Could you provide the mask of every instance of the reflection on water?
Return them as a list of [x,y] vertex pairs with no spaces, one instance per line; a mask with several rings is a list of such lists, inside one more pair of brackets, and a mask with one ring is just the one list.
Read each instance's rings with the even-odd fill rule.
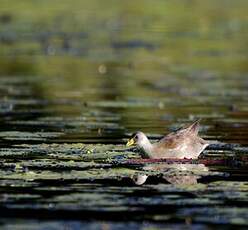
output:
[[[197,184],[197,180],[201,177],[204,172],[208,172],[208,167],[202,164],[169,164],[163,163],[165,164],[153,165],[146,166],[142,169],[144,170],[153,171],[158,173],[159,171],[161,174],[160,176],[168,182],[175,185],[192,185]],[[133,180],[136,185],[140,185],[144,184],[149,176],[150,175],[140,174],[138,173],[132,177]]]
[[[129,0],[120,2],[95,0],[87,1],[26,1],[0,1],[0,191],[0,212],[2,217],[24,218],[20,220],[0,219],[0,225],[12,228],[19,220],[25,230],[28,218],[32,224],[37,224],[35,219],[54,219],[50,221],[42,221],[41,228],[61,228],[61,219],[76,219],[85,221],[73,223],[81,228],[89,219],[98,221],[87,225],[92,228],[99,228],[99,221],[108,220],[110,228],[126,228],[127,223],[134,228],[147,228],[146,223],[155,228],[161,227],[158,223],[170,223],[170,227],[185,227],[184,223],[202,227],[229,224],[235,227],[247,224],[247,165],[248,125],[247,40],[247,2],[242,0],[230,1],[210,1],[167,0],[149,1]],[[206,140],[217,140],[216,144],[208,147],[201,155],[201,162],[167,164],[169,162],[131,164],[128,160],[139,157],[135,151],[124,146],[130,134],[139,130],[148,134],[149,139],[156,141],[162,135],[192,122],[197,118],[202,118],[200,133]]]

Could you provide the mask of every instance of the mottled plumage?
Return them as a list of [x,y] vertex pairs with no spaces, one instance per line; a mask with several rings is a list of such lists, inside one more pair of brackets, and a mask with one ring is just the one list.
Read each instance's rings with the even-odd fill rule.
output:
[[159,141],[153,144],[151,144],[145,134],[141,132],[137,132],[127,143],[128,146],[136,144],[141,150],[143,154],[143,157],[148,158],[154,159],[169,158],[177,158],[181,159],[185,158],[192,159],[198,158],[200,154],[209,144],[209,142],[204,140],[198,136],[199,124],[198,120],[189,126],[178,130],[178,131],[171,133],[167,135]]

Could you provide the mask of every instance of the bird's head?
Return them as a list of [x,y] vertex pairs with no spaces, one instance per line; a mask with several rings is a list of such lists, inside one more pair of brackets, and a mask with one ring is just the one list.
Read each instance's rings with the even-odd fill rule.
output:
[[131,146],[135,145],[139,147],[143,147],[147,142],[149,142],[146,136],[143,132],[138,132],[134,133],[130,139],[128,141],[126,145],[127,146]]

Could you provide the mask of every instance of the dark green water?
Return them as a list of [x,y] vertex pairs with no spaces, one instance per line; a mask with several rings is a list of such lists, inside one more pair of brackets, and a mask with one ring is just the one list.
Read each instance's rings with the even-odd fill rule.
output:
[[[5,229],[124,229],[194,228],[198,229],[232,227],[246,228],[248,215],[248,182],[247,178],[248,124],[248,43],[248,22],[246,1],[118,1],[48,1],[4,1],[0,1],[0,218],[0,228]],[[124,147],[128,137],[137,130],[143,131],[154,141],[169,132],[191,122],[197,118],[202,118],[200,134],[204,139],[218,141],[203,152],[199,161],[174,163],[142,162],[136,150]]]

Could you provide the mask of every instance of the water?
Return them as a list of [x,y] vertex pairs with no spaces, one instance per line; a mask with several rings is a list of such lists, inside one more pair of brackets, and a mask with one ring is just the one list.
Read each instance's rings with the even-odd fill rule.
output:
[[[0,144],[0,194],[1,228],[6,229],[57,229],[66,228],[79,229],[83,227],[90,229],[122,229],[128,226],[132,229],[161,228],[199,228],[236,226],[241,228],[247,226],[247,204],[248,188],[247,175],[248,115],[247,93],[248,82],[247,73],[247,1],[209,1],[205,2],[185,1],[158,1],[154,3],[147,1],[75,1],[69,4],[65,1],[14,1],[10,5],[6,0],[0,3]],[[180,162],[141,161],[137,151],[124,145],[132,133],[140,130],[146,133],[153,142],[163,135],[195,120],[202,117],[200,134],[204,139],[218,141],[203,152],[199,160]]]

